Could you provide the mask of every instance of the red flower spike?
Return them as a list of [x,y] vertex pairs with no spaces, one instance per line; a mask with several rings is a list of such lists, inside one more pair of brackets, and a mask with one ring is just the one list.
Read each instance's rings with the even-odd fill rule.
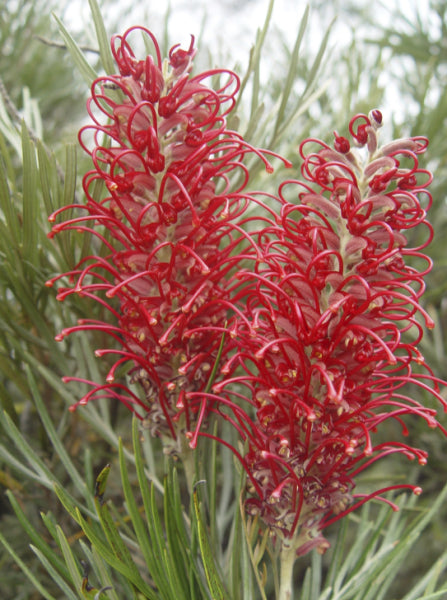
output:
[[[394,421],[405,436],[404,416],[422,417],[430,427],[440,427],[434,411],[404,393],[404,385],[413,384],[432,394],[447,409],[437,381],[416,346],[424,333],[418,319],[432,327],[432,322],[419,303],[424,290],[423,276],[430,270],[431,262],[422,252],[432,238],[432,229],[426,219],[426,209],[432,202],[426,187],[432,176],[419,167],[419,156],[428,144],[421,137],[395,141],[381,149],[377,142],[377,130],[382,121],[380,111],[372,111],[371,118],[358,114],[348,126],[355,145],[367,146],[369,153],[349,149],[336,132],[334,148],[316,140],[307,140],[300,145],[304,181],[286,181],[280,188],[281,211],[276,220],[258,233],[257,255],[253,254],[252,267],[236,274],[241,286],[238,297],[246,302],[245,320],[237,322],[236,351],[224,365],[224,377],[215,387],[217,409],[234,424],[248,447],[242,462],[249,475],[246,510],[258,516],[301,555],[314,547],[323,552],[329,545],[321,533],[322,529],[373,497],[378,498],[389,489],[409,488],[420,494],[420,488],[409,485],[385,487],[365,496],[354,493],[356,476],[378,460],[396,452],[425,465],[427,453],[398,441],[375,444],[374,435],[384,421]],[[416,227],[426,231],[426,240],[419,248],[409,248],[406,232]],[[402,158],[413,161],[410,168],[401,167]],[[411,263],[415,258],[422,268],[419,272]]]
[[[97,350],[97,356],[113,355],[117,358],[109,371],[104,384],[87,382],[92,388],[77,404],[82,405],[95,398],[108,396],[119,400],[132,410],[155,435],[177,437],[178,433],[196,429],[194,439],[214,405],[209,398],[198,400],[210,384],[209,379],[217,357],[225,364],[231,343],[219,350],[224,331],[235,329],[235,319],[231,316],[230,275],[238,261],[235,249],[254,245],[248,235],[234,222],[241,218],[249,203],[250,196],[244,192],[249,173],[243,163],[246,154],[256,154],[270,172],[272,168],[266,156],[275,154],[254,149],[226,126],[225,117],[234,107],[240,79],[231,71],[215,70],[191,76],[194,37],[187,51],[174,45],[164,63],[155,36],[145,28],[133,27],[123,35],[112,38],[112,50],[119,73],[95,80],[87,107],[93,123],[80,130],[80,144],[92,158],[94,168],[83,177],[86,205],[66,208],[77,210],[79,216],[55,224],[50,235],[69,230],[93,233],[101,249],[84,259],[68,275],[69,287],[59,287],[58,296],[60,300],[73,293],[96,300],[105,308],[113,323],[83,320],[76,326],[67,328],[55,338],[59,340],[76,331],[94,330],[108,333],[114,348]],[[152,55],[138,59],[132,49],[131,36],[134,31],[145,33],[154,49]],[[116,369],[128,364],[129,384],[115,382]],[[242,182],[238,189],[230,189],[230,175],[242,170]],[[105,182],[106,196],[97,200],[97,180]],[[221,83],[219,90],[208,87],[216,75]],[[49,220],[54,223],[66,209],[59,209]],[[61,274],[48,281],[49,287],[60,279]],[[196,393],[194,402],[189,400],[189,393]]]

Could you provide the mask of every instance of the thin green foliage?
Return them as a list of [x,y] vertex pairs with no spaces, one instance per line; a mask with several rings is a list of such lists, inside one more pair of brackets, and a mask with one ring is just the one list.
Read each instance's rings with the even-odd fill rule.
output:
[[307,6],[303,15],[298,32],[294,47],[291,54],[291,59],[289,63],[289,69],[285,79],[284,89],[279,106],[273,132],[273,141],[277,136],[282,123],[284,121],[286,109],[289,104],[289,98],[296,79],[296,73],[300,56],[300,49],[308,23],[309,11],[309,6]]
[[[262,29],[257,34],[256,41],[252,49],[251,48],[249,63],[247,70],[241,82],[241,86],[238,101],[240,103],[245,89],[252,75],[255,75],[255,81],[258,82],[258,77],[255,73],[259,72],[262,50],[270,23],[271,23],[272,13],[274,5],[274,0],[270,0],[267,11],[265,20]],[[257,100],[259,92],[259,88],[255,84],[252,95],[252,112],[258,108],[258,104]]]
[[57,586],[63,593],[66,600],[77,600],[78,597],[76,595],[61,576],[58,571],[54,568],[52,564],[47,558],[36,546],[30,545],[30,547],[36,555],[43,566]]
[[[7,154],[2,152],[0,155],[0,209],[2,218],[0,221],[1,230],[3,238],[11,242],[14,248],[20,239],[20,225],[17,212],[14,209],[14,203],[12,200],[12,191],[10,190],[8,173],[4,159]],[[4,138],[0,135],[0,140],[4,141]]]
[[96,72],[86,59],[84,54],[79,47],[62,22],[56,14],[52,14],[58,26],[61,35],[71,56],[73,63],[76,67],[87,85],[89,87],[93,81],[98,77]]
[[70,574],[71,579],[75,588],[82,599],[80,592],[82,588],[82,579],[80,570],[78,562],[76,558],[73,553],[69,543],[61,528],[62,527],[57,526],[56,529],[57,533],[57,537],[62,553]]
[[67,580],[68,578],[68,571],[64,563],[58,555],[56,555],[53,548],[47,544],[40,534],[35,529],[26,516],[15,496],[8,489],[7,495],[13,509],[23,529],[36,549],[40,552],[41,556],[45,557],[52,566],[54,568]]
[[107,74],[111,74],[115,72],[116,68],[111,51],[109,37],[106,31],[97,0],[89,0],[89,4],[95,28],[98,44],[101,63]]
[[56,598],[47,592],[45,588],[36,577],[34,574],[15,552],[13,548],[0,532],[0,542],[11,556],[26,576],[31,582],[35,590],[39,592],[45,600],[56,600]]
[[144,538],[151,541],[143,543],[142,547],[148,569],[160,592],[162,598],[175,600],[179,595],[198,594],[197,598],[206,597],[205,588],[199,574],[201,569],[196,564],[191,541],[188,537],[185,523],[186,518],[181,501],[179,489],[174,470],[165,481],[163,498],[164,516],[164,521],[166,529],[166,538],[156,499],[154,485],[149,488],[143,462],[138,433],[137,421],[134,419],[133,432],[133,440],[135,456],[135,465],[145,516],[145,527],[143,521],[137,516],[135,502],[131,500],[131,491],[128,478],[124,471],[123,456],[121,452],[121,462],[123,481],[123,486],[134,527],[138,538]]
[[225,590],[222,584],[222,581],[217,569],[202,516],[198,490],[196,489],[193,493],[194,511],[196,519],[196,523],[198,534],[198,538],[202,557],[204,564],[206,577],[213,599],[219,600],[223,600],[226,596]]
[[37,232],[36,223],[38,222],[39,208],[39,200],[35,193],[37,182],[37,165],[35,148],[30,139],[28,131],[24,123],[22,125],[22,145],[23,167],[24,178],[23,179],[23,251],[23,261],[25,269],[25,276],[29,279],[31,274],[29,268],[35,268],[37,260]]
[[[403,600],[418,600],[418,598],[425,598],[433,593],[440,594],[440,592],[434,592],[438,586],[439,581],[442,576],[445,576],[445,572],[447,569],[447,552],[445,552],[435,563],[431,569],[422,577],[418,583],[409,594],[407,594]],[[444,591],[445,593],[447,590],[445,589],[440,591]]]
[[80,474],[73,462],[64,446],[62,441],[56,430],[44,403],[35,380],[29,367],[26,365],[26,373],[29,383],[31,393],[41,421],[57,455],[63,464],[75,487],[85,498],[88,502],[88,496],[84,479]]
[[[365,505],[358,516],[354,517],[355,523],[354,542],[348,550],[347,527],[352,528],[353,522],[343,524],[343,529],[330,556],[330,567],[323,585],[321,577],[322,567],[312,561],[312,576],[314,581],[311,587],[308,580],[305,599],[317,598],[321,600],[371,600],[376,599],[389,600],[389,588],[395,578],[399,578],[399,570],[408,554],[414,549],[422,532],[436,515],[447,496],[447,485],[433,505],[415,518],[408,518],[412,515],[413,497],[401,504],[401,511],[392,513],[390,507],[382,506],[378,515],[371,516],[371,507]],[[411,600],[416,600],[416,597],[410,596]],[[436,586],[436,580],[431,581]],[[309,595],[311,588],[313,595]],[[314,594],[319,589],[318,595]],[[428,575],[426,581],[430,580]]]

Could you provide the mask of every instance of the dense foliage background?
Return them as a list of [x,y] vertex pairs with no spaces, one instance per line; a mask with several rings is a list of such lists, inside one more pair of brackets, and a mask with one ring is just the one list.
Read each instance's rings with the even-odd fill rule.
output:
[[[139,491],[131,438],[131,419],[124,406],[102,401],[72,414],[66,410],[82,393],[74,386],[64,386],[59,379],[66,373],[98,380],[108,366],[93,358],[91,348],[102,344],[83,335],[57,344],[54,335],[86,311],[74,295],[61,305],[44,282],[56,273],[69,270],[86,249],[82,239],[65,235],[49,241],[47,216],[59,206],[81,199],[81,176],[89,164],[77,146],[76,133],[84,119],[89,77],[109,65],[97,18],[85,25],[72,19],[77,6],[49,0],[6,0],[6,9],[0,12],[0,395],[3,412],[0,428],[0,529],[3,543],[0,547],[0,596],[6,600],[73,597],[82,578],[82,567],[70,565],[70,556],[82,557],[96,567],[91,584],[110,581],[115,590],[103,597],[133,598],[125,575],[103,565],[92,552],[80,527],[65,508],[79,505],[88,519],[95,519],[94,479],[107,463],[113,465],[106,492],[115,505],[113,516],[141,570],[137,543],[123,504],[123,485],[118,473],[118,436],[123,436],[123,460],[137,499]],[[447,290],[445,240],[447,233],[446,193],[447,189],[447,92],[446,1],[397,3],[389,9],[379,2],[332,3],[335,25],[326,2],[313,2],[310,13],[301,5],[295,27],[274,16],[253,38],[244,18],[261,7],[253,0],[244,3],[226,2],[217,9],[224,30],[231,30],[230,42],[217,28],[212,2],[207,2],[209,17],[203,21],[197,65],[236,64],[244,84],[234,123],[252,144],[267,147],[293,159],[298,175],[297,145],[308,135],[329,140],[335,128],[343,135],[351,115],[379,107],[386,119],[384,136],[425,135],[430,139],[429,168],[434,171],[432,221],[436,235],[429,251],[435,266],[427,281],[426,308],[436,322],[436,330],[428,332],[421,348],[436,376],[447,380]],[[382,562],[367,555],[392,532],[407,544],[407,554],[387,572],[390,587],[380,587],[373,598],[400,599],[445,597],[434,593],[446,586],[446,508],[441,502],[413,535],[408,528],[415,517],[427,515],[446,483],[445,438],[422,423],[410,424],[410,443],[430,451],[430,463],[423,469],[411,464],[411,481],[424,487],[423,497],[408,504],[397,521],[385,510],[374,506],[345,520],[343,527],[333,526],[334,549],[321,558],[303,559],[296,571],[297,580],[302,579],[309,563],[320,578],[308,579],[301,597],[316,598],[311,590],[324,589],[324,577],[336,582],[336,566],[345,578],[345,591],[324,598],[366,598],[362,589],[346,583],[363,568],[355,553],[380,571]],[[153,28],[165,51],[179,40],[186,44],[188,31],[178,40],[176,34],[183,3],[174,1],[165,16],[140,13],[139,5],[123,15],[117,1],[110,0],[101,7],[108,35],[138,21]],[[159,443],[144,439],[144,461],[158,492],[163,487]],[[385,481],[408,467],[405,463],[390,461],[368,475]],[[219,511],[227,515],[234,506],[235,496],[226,492],[222,476],[217,481]],[[51,15],[53,8],[84,53],[88,63],[75,55],[68,36]],[[251,187],[275,186],[275,178],[266,183],[262,169],[256,164]],[[216,460],[231,479],[234,465],[224,452]],[[55,550],[61,562],[49,569],[46,563]],[[228,535],[229,525],[222,516],[221,536]],[[190,10],[199,15],[205,7],[197,1]],[[79,4],[85,17],[90,9],[87,0]],[[255,598],[253,590],[247,589],[243,598]],[[92,316],[102,308],[92,303]],[[244,36],[239,50],[233,41]],[[243,51],[252,43],[250,59]],[[354,545],[361,537],[363,551]],[[155,502],[163,513],[161,497]],[[59,498],[53,490],[57,481]]]

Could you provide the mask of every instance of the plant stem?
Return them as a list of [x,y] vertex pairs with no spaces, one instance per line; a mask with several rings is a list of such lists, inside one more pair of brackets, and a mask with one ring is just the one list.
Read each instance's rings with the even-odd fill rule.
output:
[[195,466],[195,457],[193,452],[189,446],[186,439],[181,438],[181,456],[188,488],[190,494],[192,494],[193,488],[195,483],[196,475],[197,477]]
[[280,586],[278,600],[292,600],[293,588],[293,569],[296,557],[296,548],[294,544],[290,545],[283,543],[280,555]]

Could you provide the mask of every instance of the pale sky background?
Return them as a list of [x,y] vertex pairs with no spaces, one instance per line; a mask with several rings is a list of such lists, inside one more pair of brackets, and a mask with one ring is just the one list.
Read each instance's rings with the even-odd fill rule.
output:
[[[255,37],[256,31],[264,22],[269,0],[169,0],[141,0],[131,4],[126,0],[99,0],[104,14],[110,13],[119,20],[122,30],[137,23],[147,26],[157,34],[161,34],[164,16],[169,5],[171,7],[170,30],[172,38],[184,44],[189,43],[189,34],[193,34],[197,37],[200,31],[204,14],[206,13],[205,42],[223,47],[237,56],[241,56],[248,51]],[[272,24],[280,29],[286,40],[293,44],[305,7],[309,4],[312,18],[311,31],[316,37],[316,43],[337,10],[338,6],[344,7],[347,3],[340,0],[309,0],[275,0],[273,12]],[[397,8],[410,17],[418,12],[422,17],[427,14],[428,0],[357,0],[351,3],[358,8],[371,8],[378,21],[385,25],[390,23],[390,9]],[[91,22],[88,0],[68,0],[63,19],[67,27],[84,28]],[[336,37],[340,43],[345,43],[350,36],[351,24],[344,16],[336,24]]]
[[[238,61],[243,71],[248,63],[249,51],[254,42],[257,29],[262,28],[270,0],[170,0],[141,0],[131,4],[128,0],[99,0],[103,15],[109,15],[114,22],[119,21],[120,31],[111,33],[121,33],[131,25],[141,24],[151,29],[158,38],[162,36],[167,6],[171,7],[169,26],[170,41],[188,48],[191,33],[198,39],[206,13],[206,25],[203,29],[204,45],[212,49],[214,66],[233,68]],[[306,40],[307,48],[316,54],[326,29],[339,7],[346,7],[346,0],[309,0],[275,0],[272,19],[270,27],[279,30],[281,37],[292,49],[305,8],[309,3],[311,11]],[[413,20],[417,12],[421,19],[427,19],[429,0],[356,0],[350,3],[359,9],[370,9],[374,18],[383,25],[393,25],[392,11],[396,9]],[[70,32],[93,29],[88,0],[68,0],[66,9],[59,15]],[[346,47],[349,43],[355,22],[342,12],[332,30],[330,41],[332,48]],[[388,90],[386,101],[387,106],[381,108],[392,112],[397,121],[399,120],[399,97],[393,89],[392,73],[393,63],[384,75]],[[357,37],[375,35],[363,26]],[[263,60],[269,60],[264,52]]]

